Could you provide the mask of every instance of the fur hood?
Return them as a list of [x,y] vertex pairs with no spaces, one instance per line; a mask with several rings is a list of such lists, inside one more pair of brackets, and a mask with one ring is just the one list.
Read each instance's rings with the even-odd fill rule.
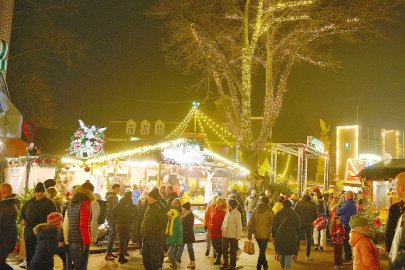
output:
[[20,202],[16,194],[12,194],[12,195],[8,197],[1,200],[0,201],[0,206],[8,204],[13,204],[18,208],[20,208]]
[[96,199],[96,198],[93,193],[93,192],[81,186],[77,186],[75,189],[75,194],[72,199],[71,203],[76,203],[81,201],[88,200],[95,201]]
[[39,224],[35,227],[34,227],[33,231],[35,235],[38,235],[39,231],[42,230],[51,230],[56,229],[56,226],[53,224],[46,223],[43,223]]

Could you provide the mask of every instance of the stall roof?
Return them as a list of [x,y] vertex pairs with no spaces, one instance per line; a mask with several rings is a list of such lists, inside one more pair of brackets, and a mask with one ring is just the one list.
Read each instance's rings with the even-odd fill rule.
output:
[[405,159],[388,159],[375,164],[368,167],[362,170],[357,176],[364,178],[371,179],[382,179],[395,178],[399,173],[404,172],[405,172]]

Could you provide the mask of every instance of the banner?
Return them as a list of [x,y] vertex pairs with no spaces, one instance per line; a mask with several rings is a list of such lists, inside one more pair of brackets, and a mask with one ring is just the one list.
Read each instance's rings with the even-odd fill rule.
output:
[[24,193],[24,190],[26,178],[26,166],[21,166],[23,167],[10,167],[5,169],[5,182],[9,183],[12,187],[13,189],[13,193],[20,194]]

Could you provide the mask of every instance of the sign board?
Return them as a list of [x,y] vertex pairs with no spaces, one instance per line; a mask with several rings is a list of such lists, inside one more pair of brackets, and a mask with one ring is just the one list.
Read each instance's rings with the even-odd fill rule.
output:
[[316,151],[321,153],[325,153],[325,148],[324,143],[320,140],[312,136],[307,136],[307,145]]

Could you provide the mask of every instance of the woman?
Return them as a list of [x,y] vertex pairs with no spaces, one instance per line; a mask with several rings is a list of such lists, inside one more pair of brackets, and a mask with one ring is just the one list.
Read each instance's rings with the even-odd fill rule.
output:
[[218,198],[216,204],[216,206],[212,212],[211,218],[210,220],[209,229],[210,239],[212,240],[212,244],[217,254],[216,260],[213,265],[220,265],[221,263],[222,249],[222,225],[227,209],[227,204],[225,198]]
[[293,255],[298,254],[299,242],[299,236],[301,224],[298,215],[294,212],[292,208],[292,204],[290,200],[286,200],[283,202],[283,206],[279,212],[275,215],[272,227],[273,239],[274,237],[275,255],[277,261],[278,259],[283,270],[287,270],[291,269],[292,264],[293,260]]
[[[205,255],[208,256],[210,252],[211,244],[211,240],[209,236],[209,226],[212,213],[212,212],[216,205],[217,197],[218,196],[213,196],[211,203],[207,208],[205,214],[204,222],[204,226],[206,230],[206,240],[205,238],[206,244],[206,250]],[[216,257],[215,250],[214,253],[214,258]]]
[[131,232],[132,225],[135,220],[137,209],[132,199],[132,191],[127,191],[122,199],[117,203],[112,210],[112,216],[116,223],[116,227],[119,238],[119,255],[118,262],[122,264],[129,262],[124,256],[129,256],[127,249],[128,244],[129,236]]
[[195,256],[193,246],[194,241],[195,243],[195,237],[193,229],[194,225],[194,220],[195,218],[193,213],[190,209],[190,203],[188,202],[184,204],[183,204],[180,218],[182,222],[183,228],[183,244],[181,249],[182,249],[181,253],[183,252],[185,244],[186,245],[187,245],[190,262],[187,268],[194,268],[196,267],[195,262]]

